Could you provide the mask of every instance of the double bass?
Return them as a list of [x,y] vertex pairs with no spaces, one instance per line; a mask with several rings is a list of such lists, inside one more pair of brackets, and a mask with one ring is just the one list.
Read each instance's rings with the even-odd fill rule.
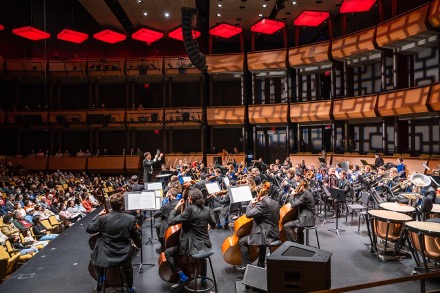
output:
[[[222,245],[222,252],[225,262],[231,265],[241,265],[242,263],[241,254],[239,244],[239,240],[243,237],[249,235],[252,229],[253,225],[253,218],[247,218],[246,215],[242,215],[235,221],[234,226],[234,232],[232,236],[227,237],[224,241]],[[252,262],[258,258],[259,248],[258,246],[249,246],[250,251],[250,257]],[[269,190],[270,186],[270,182],[265,182],[263,186],[259,191],[257,199],[257,202],[261,200],[261,196]]]

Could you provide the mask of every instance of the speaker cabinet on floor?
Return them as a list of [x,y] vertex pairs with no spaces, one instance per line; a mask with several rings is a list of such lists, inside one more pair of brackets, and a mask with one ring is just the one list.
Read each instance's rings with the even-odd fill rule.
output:
[[267,259],[268,281],[268,292],[272,293],[297,292],[307,292],[330,289],[331,285],[331,257],[332,253],[292,242],[287,241],[280,246],[277,250],[270,255]]

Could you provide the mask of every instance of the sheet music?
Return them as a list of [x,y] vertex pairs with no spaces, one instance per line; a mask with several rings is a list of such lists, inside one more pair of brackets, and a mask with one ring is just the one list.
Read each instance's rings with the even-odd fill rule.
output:
[[145,184],[146,186],[145,185],[146,190],[162,190],[162,183],[160,182],[150,182]]
[[157,197],[163,197],[163,190],[154,190],[156,198]]
[[232,202],[242,202],[251,201],[252,199],[252,194],[249,186],[247,185],[242,185],[244,186],[235,187],[231,187],[229,188]]
[[145,210],[151,210],[158,209],[157,205],[156,204],[156,195],[154,191],[144,191],[140,193],[125,193],[125,206],[126,210],[138,210],[136,209]]
[[192,181],[191,176],[182,176],[183,181],[186,182],[191,181],[191,179]]
[[220,188],[218,182],[215,182],[211,183],[205,183],[205,186],[209,194],[213,194],[213,193],[221,191],[220,190]]
[[155,203],[156,209],[160,209],[161,207],[162,202],[162,198],[160,197],[155,197],[155,201],[156,201]]
[[223,180],[226,186],[226,187],[230,185],[230,182],[228,177],[223,177]]

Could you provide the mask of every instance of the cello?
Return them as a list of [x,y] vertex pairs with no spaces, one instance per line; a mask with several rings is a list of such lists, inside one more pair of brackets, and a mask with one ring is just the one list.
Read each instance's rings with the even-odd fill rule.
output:
[[[173,283],[177,283],[178,279],[178,275],[172,271],[170,266],[165,256],[165,252],[161,252],[158,259],[159,275],[162,280],[166,282]],[[164,240],[164,244],[165,248],[170,248],[179,245],[179,239],[182,227],[182,224],[177,224],[168,227],[165,233]],[[195,262],[191,260],[188,256],[182,255],[175,259],[184,272],[188,276],[195,271]],[[188,194],[190,185],[196,182],[192,180],[184,183],[183,199],[186,201],[188,197]],[[182,213],[186,205],[181,205],[181,213]],[[200,272],[200,263],[198,263],[199,267],[196,269]]]
[[[231,265],[241,265],[242,263],[241,254],[239,246],[239,239],[250,234],[253,226],[253,218],[247,218],[246,215],[242,215],[235,221],[234,226],[234,232],[232,236],[227,237],[224,241],[222,245],[222,250],[223,258],[225,262]],[[258,246],[249,246],[250,250],[250,257],[252,262],[258,258],[259,248]],[[257,201],[258,202],[263,194],[269,190],[270,186],[270,182],[265,182],[262,187],[259,191]]]

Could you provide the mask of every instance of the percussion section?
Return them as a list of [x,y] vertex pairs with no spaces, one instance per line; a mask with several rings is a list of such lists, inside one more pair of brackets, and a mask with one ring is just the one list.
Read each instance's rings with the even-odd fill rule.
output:
[[411,214],[415,212],[416,211],[415,207],[410,206],[410,205],[393,202],[385,202],[380,204],[379,205],[379,206],[381,209],[395,212],[406,214]]

